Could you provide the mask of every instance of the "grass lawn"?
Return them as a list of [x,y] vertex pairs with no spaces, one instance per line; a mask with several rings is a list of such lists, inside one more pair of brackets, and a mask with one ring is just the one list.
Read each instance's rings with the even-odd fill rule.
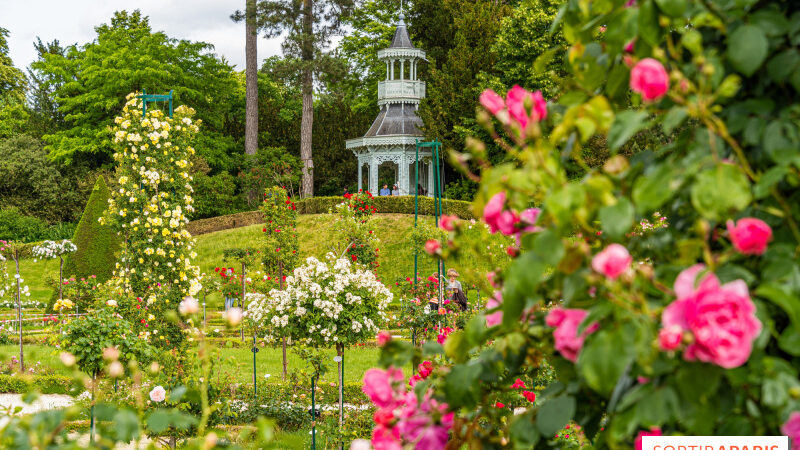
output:
[[[253,354],[249,348],[219,348],[215,356],[222,373],[231,376],[236,383],[252,383]],[[344,365],[346,382],[356,382],[361,381],[366,370],[377,365],[378,349],[374,347],[354,347],[345,350]],[[282,349],[265,347],[260,349],[256,356],[256,369],[259,382],[277,383],[281,381],[282,367]],[[38,363],[43,366],[52,368],[56,374],[70,375],[71,371],[62,365],[58,356],[59,351],[52,347],[31,344],[23,346],[26,369]],[[0,364],[8,365],[12,357],[19,357],[19,346],[15,345],[0,345]],[[337,367],[333,359],[336,350],[329,349],[328,372],[320,382],[325,383],[335,382],[337,377]],[[288,370],[308,370],[306,364],[289,347],[287,351],[288,363]],[[406,367],[406,375],[410,375],[410,367]]]
[[[381,242],[378,275],[392,289],[396,280],[413,275],[414,253],[410,240],[414,219],[413,215],[389,214],[379,214],[373,218],[377,234]],[[449,264],[461,272],[461,282],[466,287],[474,283],[487,272],[494,269],[493,265],[502,264],[505,246],[511,241],[501,236],[489,234],[482,225],[475,225],[467,232],[464,247],[468,250]],[[197,237],[196,251],[198,255],[196,261],[202,272],[214,275],[214,268],[226,264],[222,259],[223,249],[234,247],[261,247],[262,224],[245,227],[201,235]],[[334,216],[326,214],[314,215],[299,215],[297,228],[301,257],[315,256],[322,259],[329,250]],[[58,278],[58,260],[42,260],[35,262],[29,259],[21,262],[21,274],[31,293],[29,300],[48,302],[53,291],[47,281]],[[419,274],[426,276],[436,271],[436,262],[425,253],[419,255]],[[219,293],[209,293],[206,299],[209,310],[222,308],[222,300]],[[494,263],[478,264],[477,252],[483,256],[490,255]],[[433,216],[420,216],[420,220],[433,224]],[[9,272],[14,270],[12,262],[8,264]],[[471,293],[470,300],[475,297]]]

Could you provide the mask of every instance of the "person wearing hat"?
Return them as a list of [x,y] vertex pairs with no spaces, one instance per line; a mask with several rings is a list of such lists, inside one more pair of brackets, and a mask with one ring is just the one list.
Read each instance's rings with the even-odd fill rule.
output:
[[454,268],[447,269],[448,283],[446,287],[450,300],[458,304],[461,310],[463,311],[467,309],[467,300],[462,288],[461,283],[456,279],[460,276]]

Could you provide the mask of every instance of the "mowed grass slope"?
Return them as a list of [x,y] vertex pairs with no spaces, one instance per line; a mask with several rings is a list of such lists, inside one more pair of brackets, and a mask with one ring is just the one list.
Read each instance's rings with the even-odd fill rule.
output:
[[[378,214],[372,220],[380,240],[378,277],[395,291],[395,283],[398,278],[412,277],[414,268],[414,250],[410,238],[414,223],[414,215],[390,214]],[[214,268],[224,266],[236,266],[236,263],[226,263],[222,258],[225,248],[242,247],[262,248],[263,225],[253,225],[245,227],[221,231],[197,236],[195,249],[197,253],[196,263],[202,272],[211,277],[216,276]],[[301,259],[312,256],[322,259],[332,249],[334,216],[327,214],[299,215],[297,229]],[[53,291],[50,283],[58,277],[58,260],[36,261],[29,259],[21,262],[21,274],[31,291],[30,299],[48,302]],[[482,225],[477,224],[472,227],[465,237],[469,246],[482,253],[491,254],[493,260],[499,260],[498,256],[510,242],[507,238],[489,234]],[[463,255],[452,263],[462,274],[461,280],[465,287],[494,267],[478,258],[474,250]],[[418,255],[420,276],[428,276],[436,271],[436,261],[423,252]],[[220,294],[208,292],[205,300],[209,309],[218,309],[223,306]],[[430,216],[420,216],[419,220],[434,224],[434,219]],[[15,270],[12,262],[7,262],[10,274]],[[262,268],[258,267],[248,269],[249,273]]]

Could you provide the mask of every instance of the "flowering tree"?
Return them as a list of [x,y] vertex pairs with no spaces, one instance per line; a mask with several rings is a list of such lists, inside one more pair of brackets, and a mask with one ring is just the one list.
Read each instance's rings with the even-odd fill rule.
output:
[[375,270],[379,267],[378,258],[379,250],[378,245],[379,241],[370,218],[377,210],[373,205],[373,196],[368,192],[360,192],[356,194],[347,194],[344,201],[336,206],[332,212],[338,215],[334,225],[334,242],[332,242],[332,251],[349,259],[353,262]]
[[63,269],[64,259],[63,255],[77,251],[77,247],[69,240],[64,240],[57,242],[48,240],[39,245],[33,247],[32,252],[34,257],[44,259],[52,259],[59,258],[60,262],[59,275],[59,299],[63,299]]
[[133,297],[145,297],[143,292],[157,285],[161,286],[159,299],[149,296],[148,305],[162,329],[158,336],[158,341],[182,342],[180,330],[164,321],[166,311],[175,309],[182,298],[200,292],[199,269],[190,262],[196,255],[193,249],[194,242],[186,227],[189,213],[193,212],[192,181],[189,171],[194,153],[191,143],[199,127],[192,119],[195,111],[185,106],[176,107],[173,119],[157,109],[150,109],[142,117],[142,100],[134,94],[129,94],[121,115],[115,119],[114,134],[115,158],[119,188],[113,192],[106,213],[101,221],[110,225],[124,240],[115,273]]
[[[504,95],[484,91],[479,120],[507,152],[507,161],[494,166],[484,159],[480,142],[468,141],[471,156],[457,159],[476,161],[482,172],[468,174],[481,182],[476,207],[492,230],[518,239],[518,249],[510,266],[490,280],[496,290],[484,318],[470,321],[463,332],[452,333],[443,344],[445,370],[433,371],[424,385],[456,415],[448,446],[560,448],[558,436],[567,424],[576,423],[596,448],[631,448],[643,434],[730,435],[773,435],[782,432],[800,440],[799,317],[797,310],[800,237],[796,162],[800,142],[795,110],[800,86],[790,69],[800,62],[792,43],[798,34],[787,17],[797,18],[798,6],[776,1],[752,3],[637,1],[616,0],[608,2],[568,2],[557,19],[568,45],[565,63],[569,72],[559,101],[548,105],[540,94],[515,86]],[[533,404],[517,415],[493,406],[520,372],[548,361],[555,369],[555,379]],[[414,350],[408,343],[387,342],[381,360],[386,367],[437,354],[437,348]],[[612,154],[602,167],[589,167],[581,157],[582,146],[599,135]],[[664,132],[664,139],[629,157],[618,153],[636,133]],[[659,212],[669,217],[669,226],[632,234],[634,224]],[[580,178],[568,177],[567,156],[586,172]],[[396,433],[402,422],[390,418],[386,432]],[[542,207],[535,216],[529,209],[533,204]]]
[[[345,346],[374,338],[379,329],[379,325],[386,322],[385,311],[393,296],[386,286],[380,282],[372,272],[353,264],[347,258],[336,259],[333,254],[328,254],[328,262],[320,261],[313,257],[307,258],[305,264],[296,268],[291,276],[286,277],[286,286],[284,290],[272,290],[264,298],[256,298],[247,306],[246,317],[270,332],[266,339],[289,337],[295,342],[315,348],[336,346],[339,366],[339,384],[340,406],[343,404],[343,382],[342,361]],[[342,408],[340,407],[340,424],[342,419]]]
[[[0,274],[0,283],[4,283],[0,288],[0,298],[10,293],[15,303],[17,310],[17,319],[19,326],[20,372],[24,372],[24,363],[22,313],[22,297],[30,297],[29,287],[25,285],[20,273],[20,261],[24,258],[30,255],[30,247],[20,242],[0,240],[0,262],[3,266],[3,270]],[[6,259],[2,256],[5,255],[14,261],[16,272],[13,276],[13,280],[9,277],[6,267]]]

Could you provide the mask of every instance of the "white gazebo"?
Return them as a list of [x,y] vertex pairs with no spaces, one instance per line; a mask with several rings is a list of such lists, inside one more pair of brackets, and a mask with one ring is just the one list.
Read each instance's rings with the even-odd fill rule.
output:
[[[368,177],[367,188],[374,194],[378,193],[378,170],[382,164],[390,164],[394,167],[395,181],[401,195],[412,195],[416,192],[415,179],[416,142],[424,140],[420,128],[422,123],[416,113],[420,102],[425,96],[426,83],[417,79],[418,62],[425,61],[425,52],[414,47],[409,37],[402,12],[390,47],[380,50],[377,57],[386,63],[386,79],[378,83],[378,104],[380,112],[370,128],[363,137],[346,141],[346,148],[352,150],[358,160],[358,189],[364,189],[364,174]],[[424,194],[430,195],[434,181],[433,163],[430,148],[419,148],[419,184],[422,188],[420,195]]]

